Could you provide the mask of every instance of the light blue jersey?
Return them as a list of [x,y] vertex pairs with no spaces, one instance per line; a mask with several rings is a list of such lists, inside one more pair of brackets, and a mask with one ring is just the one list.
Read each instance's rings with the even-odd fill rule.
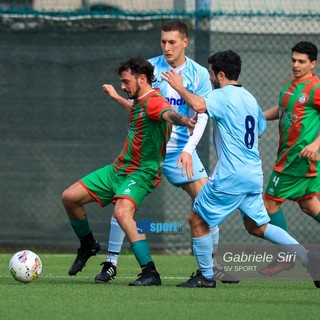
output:
[[[194,111],[190,108],[176,91],[165,81],[161,77],[163,72],[173,69],[168,63],[163,55],[149,59],[149,61],[155,68],[154,74],[157,79],[153,86],[160,89],[161,93],[168,101],[173,108],[179,113],[189,117],[194,116]],[[185,63],[174,70],[178,73],[182,70],[183,81],[183,85],[189,91],[203,97],[207,96],[212,90],[211,82],[210,81],[208,70],[192,60],[186,57]],[[196,142],[189,141],[190,135],[187,127],[173,125],[170,139],[167,145],[167,153],[178,151],[182,151],[188,142],[189,142],[190,146],[187,151],[192,154],[202,135],[204,129],[206,125],[206,121],[203,121],[203,129],[200,136],[198,138],[196,131],[192,137],[190,138]]]
[[236,195],[255,193],[261,193],[263,188],[263,175],[260,157],[258,147],[258,138],[265,130],[267,126],[266,120],[259,105],[254,96],[241,86],[237,85],[228,85],[222,88],[214,90],[205,99],[208,116],[213,119],[214,125],[213,135],[214,145],[217,155],[218,161],[210,179],[213,183],[213,188],[220,192]]

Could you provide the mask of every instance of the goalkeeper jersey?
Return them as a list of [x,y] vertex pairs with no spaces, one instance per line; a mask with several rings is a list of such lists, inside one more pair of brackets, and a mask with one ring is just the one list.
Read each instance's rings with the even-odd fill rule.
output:
[[300,153],[303,148],[313,142],[320,133],[320,80],[314,75],[307,78],[298,80],[292,79],[287,80],[280,94],[279,101],[279,144],[276,162],[274,168],[275,171],[294,176],[307,177],[318,176],[320,169],[320,153],[310,158],[300,157]]
[[128,134],[122,150],[120,154],[115,160],[113,165],[118,173],[127,175],[134,172],[138,171],[142,173],[151,187],[155,188],[161,180],[162,163],[164,159],[166,150],[166,145],[169,139],[171,131],[171,124],[162,119],[162,114],[166,111],[173,109],[163,97],[158,89],[154,90],[134,101],[130,111],[128,123]]

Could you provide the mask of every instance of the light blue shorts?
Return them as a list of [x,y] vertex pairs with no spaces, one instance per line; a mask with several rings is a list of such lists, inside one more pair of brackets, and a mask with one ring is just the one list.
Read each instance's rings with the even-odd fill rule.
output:
[[163,165],[163,173],[170,183],[176,187],[180,187],[185,184],[188,183],[199,180],[199,179],[208,177],[207,173],[196,151],[192,152],[192,159],[194,174],[194,176],[189,180],[186,173],[182,176],[181,166],[177,168],[177,164],[179,157],[181,153],[181,149],[180,151],[167,153]]
[[248,217],[255,221],[258,226],[268,223],[270,219],[264,205],[262,194],[248,194],[234,195],[223,193],[214,189],[210,181],[205,185],[196,198],[194,203],[193,210],[200,215],[201,218],[209,224],[209,226],[214,227],[220,224],[232,214],[235,210],[239,209],[243,220]]

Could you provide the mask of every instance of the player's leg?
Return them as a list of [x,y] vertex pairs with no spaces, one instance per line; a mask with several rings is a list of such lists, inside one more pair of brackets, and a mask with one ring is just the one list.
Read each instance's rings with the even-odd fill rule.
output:
[[82,270],[89,258],[97,253],[100,249],[100,244],[95,240],[89,227],[88,221],[85,214],[84,204],[89,202],[96,201],[103,207],[112,202],[114,194],[113,189],[116,173],[111,165],[108,165],[95,171],[82,178],[79,182],[65,191],[62,196],[62,201],[71,220],[70,222],[75,232],[78,236],[81,244],[76,258],[69,271],[69,275],[73,275]]
[[[94,278],[96,282],[102,282],[106,283],[115,277],[117,273],[116,269],[119,257],[125,236],[124,232],[114,217],[112,215],[110,222],[110,228],[108,244],[107,254],[105,262],[101,262],[102,268],[101,272]],[[169,180],[174,186],[177,182],[177,186],[186,180],[186,178],[181,177],[182,180],[177,181],[177,175],[181,173],[180,169],[176,168],[176,159],[175,154],[171,154],[171,156],[167,156],[164,166],[164,170],[167,174]],[[171,180],[174,179],[175,181]]]
[[110,222],[110,226],[108,246],[106,260],[99,265],[102,265],[102,269],[100,273],[95,276],[95,281],[99,283],[106,283],[115,278],[117,274],[117,268],[118,260],[123,243],[125,235],[124,231],[122,229],[115,218],[112,215]]
[[[193,201],[199,193],[205,184],[208,180],[206,176],[204,176],[204,167],[201,161],[196,152],[194,152],[192,156],[192,160],[194,172],[194,181],[190,182],[186,181],[183,185],[183,189],[187,192]],[[212,252],[214,267],[215,280],[218,280],[224,283],[236,284],[240,282],[235,276],[225,271],[223,265],[217,263],[216,259],[214,257],[214,248],[217,248],[219,241],[219,226],[210,227],[210,232],[212,239],[212,248],[213,248]],[[190,214],[188,218],[191,230],[192,238],[196,236],[192,233],[194,229],[193,226],[193,221],[194,215]]]
[[[193,248],[196,258],[198,262],[205,274],[208,273],[211,278],[207,281],[205,277],[201,273],[199,269],[196,273],[196,276],[185,283],[180,284],[177,286],[186,287],[184,286],[191,287],[198,286],[197,283],[210,287],[214,287],[215,283],[212,278],[212,268],[213,266],[211,253],[212,241],[212,237],[210,234],[208,226],[203,225],[204,221],[194,212],[192,210],[188,217],[191,229]],[[179,152],[167,153],[163,167],[163,173],[171,184],[177,187],[180,187],[185,190],[193,201],[207,181],[207,174],[195,150],[190,158],[186,157],[187,161],[192,164],[194,174],[192,178],[189,179],[186,172],[182,172],[182,167],[188,165],[182,161],[181,166],[177,168],[177,165],[180,161],[181,153]],[[208,244],[209,246],[209,255],[205,254],[204,251]]]
[[[281,203],[270,199],[265,199],[265,205],[267,209],[270,219],[270,225],[272,225],[277,226],[286,231],[288,231],[288,226],[283,212],[280,207]],[[270,263],[266,266],[260,269],[259,272],[264,275],[274,275],[286,270],[288,270],[294,267],[294,262],[289,261],[287,262],[280,262],[276,259]]]
[[[251,210],[250,213],[254,215],[250,218],[245,218],[245,226],[248,232],[253,235],[264,238],[264,230],[260,229],[257,229],[257,224],[262,225],[269,222],[268,230],[277,230],[276,228],[274,229],[273,226],[277,226],[286,232],[287,230],[287,226],[286,221],[283,214],[281,210],[279,210],[281,203],[280,201],[276,201],[269,198],[264,198],[264,205],[262,201],[259,194],[258,196],[252,195],[252,197],[258,197],[255,200],[256,204],[255,211]],[[264,275],[274,275],[282,271],[290,269],[294,267],[294,262],[290,261],[286,262],[280,262],[276,259],[270,263],[266,266],[260,269],[259,272]],[[280,238],[282,234],[285,238],[286,233],[281,232],[277,234]],[[265,216],[266,211],[269,215],[270,221],[266,215]],[[243,209],[247,210],[245,207],[246,201],[243,205]],[[270,184],[270,180],[279,181],[275,179],[270,179],[269,182]],[[260,231],[260,234],[254,234],[258,231]],[[277,212],[274,214],[269,214],[271,212]],[[267,231],[266,238],[269,234]]]
[[[282,202],[276,201],[266,197],[264,203],[270,218],[269,224],[277,226],[281,228],[286,231],[288,231],[288,227],[286,219],[284,214],[280,206],[281,206]],[[287,262],[280,262],[276,259],[270,263],[266,266],[260,269],[259,272],[264,275],[274,275],[286,270],[288,270],[294,267],[294,262],[289,261]]]
[[[257,226],[255,221],[247,219],[245,224],[246,228],[250,234],[267,240],[273,243],[281,245],[285,248],[285,251],[297,256],[302,262],[310,274],[313,280],[316,287],[320,289],[320,259],[319,254],[307,250],[301,245],[289,234],[283,229],[273,225],[269,223],[263,225]],[[259,270],[260,273],[264,274]],[[284,269],[280,270],[283,271]]]
[[265,198],[264,203],[270,218],[270,223],[279,227],[280,227],[286,231],[288,231],[288,227],[286,219],[284,214],[281,208],[281,206],[283,202],[277,201],[269,198]]
[[[138,233],[136,222],[133,217],[140,206],[144,198],[150,193],[154,191],[154,188],[147,183],[145,177],[142,177],[140,173],[128,175],[117,190],[114,198],[116,202],[114,209],[114,216],[122,229],[125,233],[128,239],[131,244],[131,248],[141,268],[141,272],[137,280],[129,283],[132,286],[142,286],[161,285],[161,281],[160,276],[156,269],[155,265],[151,256],[149,246],[146,237],[144,233]],[[129,195],[128,194],[128,190],[130,190]]]
[[[320,222],[320,204],[317,195],[319,192],[319,188],[320,182],[318,177],[314,178],[308,178],[288,176],[274,171],[269,180],[265,196],[265,205],[271,220],[270,223],[279,227],[287,231],[288,230],[285,218],[281,209],[279,209],[282,202],[288,199],[294,200],[298,202],[302,211],[314,218],[316,221]],[[294,262],[281,262],[274,260],[268,265],[259,270],[260,273],[266,275],[274,275],[284,270],[287,270],[294,267]]]
[[77,182],[63,192],[62,197],[62,202],[69,217],[70,223],[75,233],[78,237],[80,241],[80,247],[78,250],[77,256],[69,271],[69,275],[74,275],[83,269],[86,263],[89,258],[97,253],[100,249],[99,243],[95,240],[91,231],[85,211],[84,205],[95,200],[94,198],[80,182]]
[[[225,271],[223,265],[217,263],[214,254],[214,249],[217,248],[219,241],[219,226],[211,227],[209,225],[212,245],[212,256],[214,265],[213,268],[214,268],[215,280],[221,281],[223,283],[237,284],[239,281],[235,276]],[[205,179],[201,179],[199,180],[185,185],[185,189],[194,201],[196,195],[201,191]],[[199,220],[199,216],[195,213],[192,210],[188,217],[189,225],[190,223],[191,234],[193,239],[198,236],[199,228],[198,229]]]
[[177,287],[182,287],[195,288],[200,287],[211,288],[215,288],[216,284],[213,274],[212,242],[212,237],[210,233],[210,229],[207,223],[203,221],[197,213],[192,210],[189,216],[193,216],[193,226],[192,249],[198,265],[198,269],[194,275],[193,273],[188,281],[178,284]]
[[252,235],[269,241],[275,244],[286,245],[286,250],[290,252],[290,244],[292,249],[303,263],[306,264],[308,260],[307,256],[309,252],[302,246],[297,246],[300,244],[290,234],[281,228],[271,224],[267,222],[261,222],[265,219],[258,218],[260,219],[256,221],[252,214],[250,218],[245,218],[245,226],[248,232]]
[[[185,172],[182,176],[182,167],[177,167],[177,163],[179,163],[181,154],[179,150],[179,152],[172,152],[167,154],[164,164],[163,169],[164,174],[170,183],[176,187],[180,187],[186,191],[192,200],[192,203],[208,180],[207,174],[201,161],[196,151],[192,153],[191,159],[194,175],[190,180]],[[223,266],[218,264],[214,264],[214,267],[216,275],[216,280],[219,280],[225,283],[239,283],[238,279],[232,275],[225,272]],[[219,242],[219,230],[218,225],[214,227],[210,227],[210,232],[212,240],[212,246],[213,248],[217,246]],[[192,237],[195,238],[193,223],[197,224],[197,221],[193,222],[195,216],[191,213],[188,217],[189,222],[191,230]]]
[[320,223],[320,202],[317,196],[314,197],[301,200],[298,202],[300,207],[302,211],[311,217],[319,223]]
[[303,179],[305,180],[304,189],[304,196],[301,197],[298,201],[300,207],[302,211],[311,217],[319,223],[320,223],[320,202],[318,197],[320,194],[320,176],[315,177]]
[[106,283],[115,278],[117,274],[117,268],[118,260],[122,246],[124,240],[125,234],[115,218],[112,215],[110,223],[110,228],[108,246],[106,260],[100,264],[103,267],[100,273],[95,276],[95,281],[99,283]]
[[136,211],[136,204],[129,199],[124,199],[118,198],[115,205],[114,212],[114,216],[117,220],[119,224],[124,231],[127,237],[131,244],[131,248],[140,266],[142,271],[139,275],[138,279],[134,281],[129,283],[129,285],[134,286],[142,286],[161,285],[161,281],[160,276],[156,269],[155,265],[151,256],[150,250],[147,242],[145,234],[139,234],[137,230],[136,223],[133,217]]
[[[319,257],[315,256],[307,250],[295,239],[287,232],[280,227],[270,224],[268,215],[263,203],[262,194],[258,194],[256,195],[248,195],[244,200],[239,207],[240,211],[244,218],[244,223],[247,230],[250,234],[264,239],[279,245],[285,246],[286,252],[292,250],[292,254],[294,254],[300,259],[315,281],[314,282],[316,287],[320,288],[320,261]],[[259,270],[260,274],[261,270]]]
[[196,198],[191,214],[193,221],[193,225],[192,225],[194,237],[192,239],[193,251],[197,261],[199,270],[188,281],[178,285],[181,287],[209,287],[214,288],[216,284],[215,281],[215,271],[213,267],[212,246],[212,237],[209,226],[216,226],[227,218],[237,207],[240,197],[223,194],[211,189],[212,187],[207,183],[200,192]]
[[273,171],[269,179],[266,189],[264,201],[265,206],[267,211],[270,218],[270,223],[279,227],[288,232],[288,227],[286,219],[284,214],[281,208],[282,203],[286,200],[289,195],[287,192],[287,188],[290,187],[290,182],[287,176],[285,176],[275,171]]
[[270,223],[271,223],[280,227],[287,231],[288,229],[286,221],[282,211],[280,207],[283,202],[287,199],[293,200],[299,203],[301,210],[313,218],[318,222],[320,222],[320,203],[317,197],[320,193],[319,187],[320,185],[320,176],[312,178],[289,176],[273,171],[271,175],[266,189],[265,198],[265,205],[271,220]]

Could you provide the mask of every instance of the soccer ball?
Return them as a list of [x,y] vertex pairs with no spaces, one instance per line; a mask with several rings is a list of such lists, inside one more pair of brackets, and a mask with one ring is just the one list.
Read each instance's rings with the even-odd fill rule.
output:
[[28,283],[34,280],[40,276],[42,269],[42,264],[41,260],[37,254],[29,250],[23,250],[15,253],[12,257],[9,263],[9,269],[14,279],[20,282]]

